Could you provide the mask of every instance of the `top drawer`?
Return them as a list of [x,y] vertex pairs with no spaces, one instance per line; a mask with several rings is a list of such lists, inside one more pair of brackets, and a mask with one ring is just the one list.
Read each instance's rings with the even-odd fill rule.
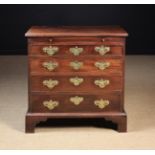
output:
[[29,46],[29,55],[34,55],[49,56],[56,57],[62,55],[60,56],[66,55],[74,57],[81,56],[86,56],[90,55],[99,56],[111,56],[109,55],[118,56],[122,56],[123,54],[123,47],[119,46],[109,46],[102,44],[100,45],[77,45],[79,46],[73,45],[39,45],[33,45]]
[[42,37],[44,38],[29,38],[29,54],[32,55],[42,55],[46,56],[47,55],[51,56],[67,54],[67,55],[74,56],[92,55],[102,55],[100,56],[107,55],[116,55],[121,56],[123,53],[124,42],[124,38],[116,37],[110,38],[112,37],[64,37],[46,38]]

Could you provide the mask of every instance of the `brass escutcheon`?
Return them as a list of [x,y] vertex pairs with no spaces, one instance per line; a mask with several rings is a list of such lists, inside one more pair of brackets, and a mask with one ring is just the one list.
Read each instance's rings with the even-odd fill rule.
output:
[[46,107],[50,110],[52,110],[59,105],[59,102],[57,101],[48,100],[50,101],[45,101],[44,100],[43,105]]
[[43,81],[43,85],[49,88],[50,89],[52,89],[59,84],[59,81],[57,80],[48,79],[50,80],[45,80]]
[[74,103],[74,105],[79,105],[82,101],[83,103],[84,98],[83,97],[75,96],[76,97],[72,97],[70,98],[70,102]]
[[102,45],[101,46],[97,46],[94,48],[96,52],[97,52],[102,56],[106,54],[106,53],[110,51],[110,47]]
[[109,100],[105,100],[101,99],[99,100],[95,100],[94,103],[98,108],[102,109],[109,105],[110,101],[109,103]]
[[110,66],[110,62],[95,62],[95,64],[94,64],[98,69],[103,70],[104,70]]
[[83,62],[75,61],[71,62],[70,63],[70,68],[71,66],[74,70],[78,70],[83,66]]
[[44,48],[42,49],[44,53],[46,53],[50,56],[52,56],[58,52],[59,50],[60,49],[56,46],[50,46],[46,47],[42,47]]
[[42,65],[43,67],[50,71],[52,71],[60,65],[56,62],[48,61],[50,62],[43,62]]
[[81,46],[80,48],[77,46],[73,47],[68,50],[75,56],[79,56],[78,55],[83,52],[83,48]]
[[104,88],[111,83],[110,82],[109,80],[102,79],[98,79],[94,81],[94,84],[100,87],[100,88]]
[[75,86],[79,86],[84,80],[85,79],[77,77],[73,77],[68,80]]

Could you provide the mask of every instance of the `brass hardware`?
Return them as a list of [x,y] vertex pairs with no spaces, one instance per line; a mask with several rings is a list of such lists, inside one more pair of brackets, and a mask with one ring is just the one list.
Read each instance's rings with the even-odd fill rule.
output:
[[95,62],[95,64],[94,65],[101,70],[105,70],[106,68],[110,66],[110,62]]
[[47,55],[52,56],[59,51],[59,48],[55,46],[49,46],[47,47],[43,47],[43,52],[49,54]]
[[71,78],[69,80],[74,86],[78,86],[85,80],[83,78],[75,77]]
[[71,62],[70,63],[70,68],[71,66],[74,70],[78,70],[83,66],[83,62],[75,61]]
[[70,100],[70,102],[73,102],[75,106],[76,105],[78,105],[85,99],[83,97],[75,96],[76,97],[71,97]]
[[45,80],[43,81],[43,85],[49,88],[50,89],[52,89],[59,84],[59,81],[57,80],[48,79],[50,80]]
[[56,68],[57,68],[59,64],[56,62],[48,61],[50,62],[45,62],[41,65],[47,69],[47,70],[52,71]]
[[105,100],[101,99],[99,100],[95,100],[94,103],[98,108],[102,109],[109,105],[110,101],[109,103],[109,100]]
[[78,56],[79,54],[83,52],[83,48],[80,48],[77,46],[74,47],[69,49],[69,50],[74,56]]
[[110,51],[110,47],[102,45],[101,46],[97,46],[94,48],[96,52],[97,52],[102,56],[106,54],[106,53]]
[[43,105],[46,107],[50,110],[52,110],[59,105],[59,102],[57,101],[48,100],[50,101],[45,101],[44,100]]
[[103,88],[110,84],[110,81],[109,80],[99,79],[97,80],[96,81],[95,79],[94,84],[100,87],[101,88]]

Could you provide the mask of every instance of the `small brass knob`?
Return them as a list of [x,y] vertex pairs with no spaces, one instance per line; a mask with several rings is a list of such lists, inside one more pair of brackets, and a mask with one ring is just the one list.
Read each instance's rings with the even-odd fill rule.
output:
[[74,103],[74,105],[79,105],[82,101],[83,103],[84,98],[83,97],[75,96],[76,97],[72,97],[70,98],[70,102]]
[[57,101],[48,100],[50,101],[45,101],[44,100],[43,105],[46,107],[50,110],[52,110],[59,105],[59,102]]
[[110,51],[110,47],[102,45],[101,46],[97,46],[94,48],[96,52],[97,52],[102,56],[106,54],[106,53]]
[[50,56],[52,56],[58,52],[59,50],[60,49],[56,46],[50,46],[46,47],[42,47],[44,48],[42,49],[44,53],[45,53]]
[[83,48],[80,48],[77,46],[74,47],[69,49],[70,52],[75,56],[79,56],[79,54],[83,52]]
[[83,62],[75,61],[71,62],[70,63],[70,68],[71,66],[74,70],[78,70],[83,66]]
[[94,83],[95,85],[101,87],[99,88],[104,88],[111,83],[110,82],[109,80],[102,79],[98,79],[94,81]]
[[83,78],[75,77],[71,78],[69,80],[74,86],[78,86],[85,80]]
[[94,102],[94,106],[95,104],[98,108],[102,109],[109,105],[110,101],[109,103],[109,100],[105,100],[101,99],[99,100],[95,100]]
[[110,66],[110,62],[95,62],[95,64],[94,64],[98,69],[103,70],[104,70]]
[[60,65],[56,62],[48,61],[50,62],[44,62],[42,65],[43,67],[50,71],[52,71]]
[[48,79],[50,80],[45,80],[43,81],[43,85],[49,88],[50,89],[52,89],[59,84],[59,81],[57,80]]

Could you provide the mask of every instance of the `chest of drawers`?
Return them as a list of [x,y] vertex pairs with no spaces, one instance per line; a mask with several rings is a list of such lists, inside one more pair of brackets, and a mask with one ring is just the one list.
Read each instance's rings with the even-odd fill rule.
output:
[[36,26],[29,29],[25,36],[28,38],[29,76],[29,98],[28,111],[26,115],[26,132],[34,132],[34,129],[37,123],[41,121],[45,121],[49,118],[103,118],[106,120],[111,121],[117,124],[119,132],[125,132],[127,124],[126,121],[126,114],[124,110],[124,68],[125,46],[125,41],[127,34],[124,29],[117,26],[101,26],[93,27],[83,26],[77,27],[73,26],[55,27],[38,27]]

